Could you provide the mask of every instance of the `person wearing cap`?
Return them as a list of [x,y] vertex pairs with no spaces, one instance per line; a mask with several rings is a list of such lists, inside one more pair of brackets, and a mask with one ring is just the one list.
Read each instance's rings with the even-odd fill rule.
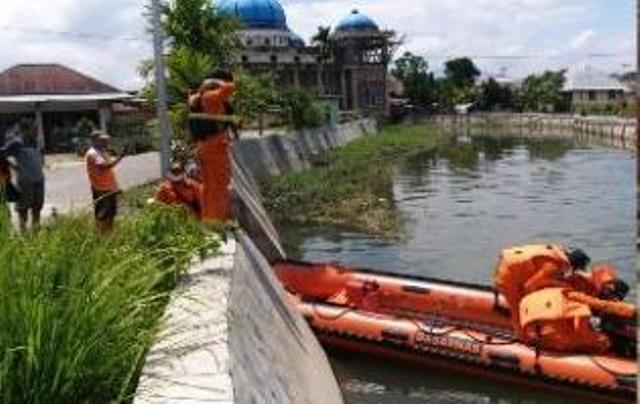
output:
[[92,145],[88,150],[85,157],[86,165],[92,193],[94,208],[94,213],[97,227],[103,233],[108,233],[113,229],[115,218],[117,214],[118,198],[120,190],[114,170],[115,166],[121,161],[124,156],[120,156],[114,159],[109,154],[107,150],[110,140],[110,136],[105,133],[98,131],[94,131],[91,136],[92,138]]
[[197,91],[189,95],[190,118],[190,132],[197,142],[196,155],[200,166],[202,179],[202,220],[207,221],[217,220],[222,221],[228,220],[231,214],[230,201],[231,170],[229,124],[224,118],[229,116],[229,99],[233,96],[236,87],[231,73],[221,70],[216,70],[205,80]]
[[186,173],[182,164],[178,163],[174,163],[164,181],[158,186],[154,199],[157,202],[169,205],[181,205],[187,207],[190,213],[199,218],[201,215],[201,206],[202,188],[201,184],[194,180],[187,177]]

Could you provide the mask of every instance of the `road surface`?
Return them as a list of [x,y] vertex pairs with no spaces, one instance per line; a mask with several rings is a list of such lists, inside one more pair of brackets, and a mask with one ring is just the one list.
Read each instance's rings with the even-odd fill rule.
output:
[[[46,196],[43,216],[49,216],[54,208],[59,213],[68,213],[74,210],[83,210],[91,207],[91,192],[84,162],[79,162],[75,164],[69,164],[45,171],[46,182],[45,187]],[[159,153],[151,152],[134,156],[125,157],[116,168],[116,175],[122,190],[126,190],[138,186],[143,185],[158,179],[160,175]]]

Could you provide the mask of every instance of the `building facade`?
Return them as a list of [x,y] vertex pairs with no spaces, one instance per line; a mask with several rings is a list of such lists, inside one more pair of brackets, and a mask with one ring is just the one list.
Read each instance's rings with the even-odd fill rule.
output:
[[56,64],[24,64],[14,66],[0,73],[0,141],[22,117],[32,118],[37,126],[39,145],[47,151],[63,151],[71,148],[74,127],[80,120],[87,119],[100,129],[107,131],[114,112],[114,105],[133,97],[118,89],[70,68]]
[[236,62],[248,71],[255,73],[272,73],[278,85],[307,89],[318,96],[338,98],[342,109],[368,113],[385,114],[388,109],[388,97],[386,83],[390,49],[388,34],[380,29],[372,19],[355,9],[333,28],[324,46],[317,44],[310,46],[298,35],[289,29],[284,9],[277,0],[223,0],[218,3],[218,12],[237,18],[244,26],[240,33],[242,49]]
[[591,66],[586,65],[584,66],[577,66],[568,70],[564,86],[563,91],[571,95],[572,108],[575,112],[582,106],[588,106],[608,104],[623,104],[629,102],[629,96],[633,91],[617,79]]

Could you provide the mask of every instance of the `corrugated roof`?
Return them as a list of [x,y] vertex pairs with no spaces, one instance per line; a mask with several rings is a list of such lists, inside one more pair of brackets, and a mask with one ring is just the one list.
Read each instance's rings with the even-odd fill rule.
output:
[[11,67],[0,74],[0,96],[41,95],[78,95],[123,93],[118,89],[70,68],[57,64],[22,64]]
[[591,66],[585,65],[571,68],[566,75],[566,81],[564,87],[564,91],[597,90],[607,90],[630,91],[627,87],[615,78]]

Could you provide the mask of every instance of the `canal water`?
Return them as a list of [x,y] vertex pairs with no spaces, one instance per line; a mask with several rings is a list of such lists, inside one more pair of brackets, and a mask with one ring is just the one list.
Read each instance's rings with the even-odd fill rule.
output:
[[[392,175],[393,189],[389,190],[396,207],[405,219],[404,231],[397,239],[383,240],[342,229],[313,228],[280,230],[289,254],[296,258],[315,261],[335,261],[397,273],[435,277],[475,283],[490,284],[498,253],[502,247],[522,244],[555,242],[584,249],[595,262],[605,262],[615,265],[629,283],[635,284],[635,155],[630,151],[591,145],[571,138],[550,136],[531,138],[503,134],[490,136],[455,136],[436,150],[419,154],[397,164]],[[426,368],[414,368],[344,353],[331,353],[330,357],[348,403],[404,403],[579,403],[578,399],[515,387],[485,380]]]

